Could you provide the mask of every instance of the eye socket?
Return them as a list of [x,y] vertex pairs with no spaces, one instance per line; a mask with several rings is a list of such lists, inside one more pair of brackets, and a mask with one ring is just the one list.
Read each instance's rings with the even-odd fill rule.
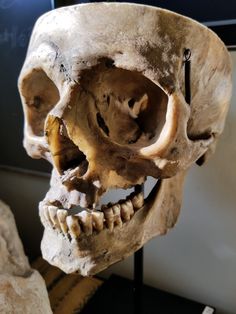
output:
[[[81,75],[79,82],[83,89],[88,92],[88,95],[92,95],[95,101],[94,110],[97,112],[96,117],[97,126],[102,130],[102,134],[107,136],[112,141],[122,145],[132,145],[138,148],[149,145],[156,142],[160,135],[164,125],[165,126],[168,101],[168,96],[159,86],[155,84],[141,73],[116,67],[112,61],[104,58],[100,60],[100,63],[88,70],[84,70]],[[109,67],[107,64],[113,64]]]
[[21,93],[23,97],[24,101],[25,113],[25,117],[31,130],[34,135],[39,136],[43,136],[44,132],[44,123],[47,115],[59,100],[60,97],[59,92],[56,86],[53,82],[42,69],[34,69],[32,72],[23,78],[21,88]]

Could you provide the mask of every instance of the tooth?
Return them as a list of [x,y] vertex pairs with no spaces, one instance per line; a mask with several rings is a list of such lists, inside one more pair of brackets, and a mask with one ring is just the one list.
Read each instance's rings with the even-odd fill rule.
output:
[[61,229],[65,235],[66,234],[68,233],[68,227],[66,221],[66,217],[68,216],[68,212],[66,210],[60,209],[58,210],[57,211],[57,216]]
[[114,220],[115,224],[119,227],[122,227],[122,222],[120,214],[121,210],[121,208],[119,204],[117,204],[112,207],[112,208],[114,216]]
[[100,211],[95,211],[93,212],[92,213],[92,217],[94,229],[97,229],[95,230],[99,231],[103,230],[104,220],[104,213]]
[[135,209],[137,209],[141,208],[144,204],[144,198],[143,193],[140,193],[136,195],[132,198],[132,203]]
[[105,218],[105,222],[109,230],[112,231],[114,228],[114,216],[112,208],[111,207],[109,208],[104,208],[103,210]]
[[48,205],[44,205],[42,208],[42,219],[45,223],[51,227],[53,227],[53,225],[49,215],[48,209]]
[[81,233],[81,229],[78,221],[78,218],[74,216],[72,216],[71,215],[66,217],[66,222],[68,226],[69,230],[69,232],[72,238],[74,239],[78,238]]
[[58,229],[60,229],[60,225],[57,217],[57,207],[53,206],[48,206],[48,210],[49,216],[54,227]]
[[122,218],[126,221],[130,220],[134,213],[133,206],[132,202],[129,200],[125,201],[127,202],[121,204],[121,214]]
[[84,210],[84,211],[81,212],[75,215],[78,217],[81,224],[82,228],[86,235],[91,235],[93,230],[92,225],[92,217],[91,213],[88,212]]

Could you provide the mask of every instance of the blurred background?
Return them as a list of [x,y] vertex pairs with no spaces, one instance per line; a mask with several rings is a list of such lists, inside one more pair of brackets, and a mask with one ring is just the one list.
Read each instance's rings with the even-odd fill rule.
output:
[[[144,279],[146,283],[164,290],[217,307],[217,314],[236,314],[236,308],[236,143],[235,139],[236,133],[236,93],[234,88],[232,103],[227,120],[225,130],[214,156],[209,162],[201,168],[194,166],[188,175],[185,186],[184,201],[178,224],[168,235],[154,239],[145,246]],[[0,134],[1,147],[0,156],[0,198],[10,205],[14,213],[19,231],[25,247],[26,252],[32,260],[40,254],[40,242],[42,235],[42,229],[38,216],[38,202],[43,199],[49,185],[50,167],[46,162],[32,159],[27,156],[22,146],[23,132],[23,114],[17,87],[17,79],[25,57],[30,35],[35,22],[40,15],[56,7],[79,3],[79,1],[18,0],[0,0]],[[185,0],[173,1],[149,1],[136,1],[136,2],[159,6],[189,16],[213,28],[228,46],[232,57],[234,68],[233,79],[236,88],[236,34],[236,1],[189,1]],[[107,277],[111,273],[115,273],[132,278],[133,257],[131,257],[107,269],[101,276]],[[90,1],[80,1],[84,3]]]

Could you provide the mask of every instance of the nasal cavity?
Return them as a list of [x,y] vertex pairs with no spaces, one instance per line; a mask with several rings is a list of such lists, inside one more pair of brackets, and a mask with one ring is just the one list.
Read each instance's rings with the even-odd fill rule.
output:
[[47,139],[49,146],[54,165],[60,174],[62,174],[66,171],[70,169],[79,168],[77,173],[80,177],[85,174],[88,168],[88,162],[85,155],[73,142],[69,137],[66,127],[62,119],[50,115],[47,119],[46,124],[45,131],[45,135]]

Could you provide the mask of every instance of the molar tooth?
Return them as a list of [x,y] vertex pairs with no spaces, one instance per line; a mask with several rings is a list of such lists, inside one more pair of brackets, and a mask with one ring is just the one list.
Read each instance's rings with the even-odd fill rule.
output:
[[121,208],[120,204],[117,204],[112,207],[112,208],[114,216],[114,220],[115,224],[119,227],[122,227],[123,223],[122,225],[121,215],[120,217],[121,212]]
[[129,207],[130,213],[131,219],[134,214],[134,210],[133,205],[131,201],[132,200],[126,200],[126,202],[125,202],[128,207]]
[[66,210],[60,209],[58,210],[57,211],[57,216],[61,229],[65,235],[66,234],[68,233],[68,227],[66,221],[66,217],[68,216],[68,212]]
[[69,229],[69,232],[72,238],[74,239],[78,238],[81,233],[81,229],[78,221],[78,218],[74,216],[71,216],[71,215],[66,217],[66,222]]
[[48,211],[50,219],[52,223],[55,228],[60,229],[60,226],[57,215],[57,207],[51,205],[49,206],[48,207]]
[[134,213],[133,205],[131,201],[129,200],[128,200],[122,204],[121,205],[121,214],[122,218],[126,221],[130,220]]
[[91,235],[93,230],[92,223],[92,217],[91,213],[88,212],[84,210],[84,211],[81,212],[75,215],[79,218],[79,220],[82,226],[82,228],[86,235]]
[[99,231],[103,230],[104,220],[104,213],[100,211],[93,211],[92,214],[92,218],[94,229],[97,229],[95,230]]
[[140,193],[136,195],[132,198],[132,203],[134,208],[137,209],[141,208],[144,204],[144,198],[143,193]]
[[112,231],[114,228],[114,216],[112,208],[110,207],[111,208],[106,208],[102,211],[104,211],[105,221],[106,224],[109,230]]

